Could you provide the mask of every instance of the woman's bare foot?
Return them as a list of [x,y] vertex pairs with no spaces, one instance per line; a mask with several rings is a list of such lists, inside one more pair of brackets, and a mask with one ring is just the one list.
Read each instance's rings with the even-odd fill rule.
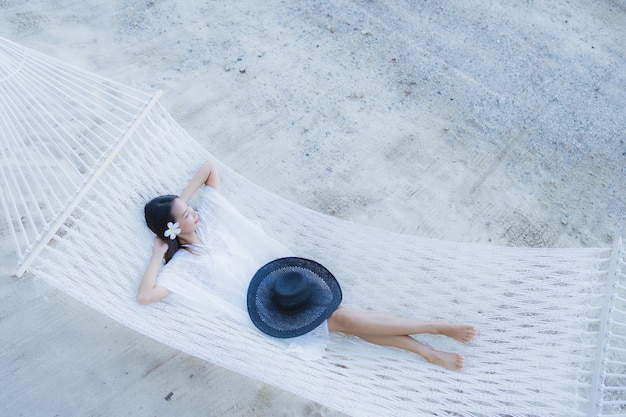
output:
[[476,329],[474,326],[462,324],[457,324],[445,322],[435,322],[436,328],[435,334],[441,334],[449,337],[462,343],[466,344],[471,342],[476,335]]
[[431,363],[442,366],[450,370],[459,372],[463,372],[465,364],[463,355],[458,354],[438,351],[432,348],[431,351],[423,355],[426,360]]

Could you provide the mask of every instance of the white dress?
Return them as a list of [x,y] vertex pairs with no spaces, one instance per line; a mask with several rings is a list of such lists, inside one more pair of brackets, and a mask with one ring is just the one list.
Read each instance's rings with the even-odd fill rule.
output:
[[[226,316],[243,324],[253,326],[247,312],[247,291],[250,280],[258,269],[272,260],[293,255],[290,250],[274,239],[265,234],[261,228],[251,222],[238,212],[218,191],[208,186],[203,186],[200,192],[197,208],[201,224],[196,231],[203,244],[189,246],[190,251],[181,248],[161,270],[157,278],[157,284],[168,289],[196,308],[200,307],[206,314]],[[326,321],[308,334],[284,341],[287,352],[307,360],[319,359],[323,355],[328,339],[328,329]]]

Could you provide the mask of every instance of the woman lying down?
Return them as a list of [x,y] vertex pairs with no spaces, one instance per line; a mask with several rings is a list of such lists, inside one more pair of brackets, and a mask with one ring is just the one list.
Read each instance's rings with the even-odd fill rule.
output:
[[[395,347],[418,354],[428,361],[454,371],[463,371],[465,358],[459,354],[439,351],[417,341],[412,335],[426,333],[444,335],[464,344],[470,343],[476,334],[475,326],[440,321],[424,322],[394,316],[380,312],[360,312],[341,306],[342,294],[338,281],[326,268],[315,261],[296,257],[282,244],[263,233],[261,229],[247,220],[219,193],[220,182],[215,163],[209,160],[200,167],[180,196],[166,195],[156,197],[145,205],[145,217],[148,227],[156,235],[151,258],[140,283],[137,296],[138,303],[145,304],[156,302],[174,292],[192,298],[205,293],[213,307],[247,324],[251,321],[260,331],[276,338],[291,339],[301,352],[301,356],[311,359],[322,355],[330,330],[353,335],[373,344]],[[196,192],[200,193],[197,210],[189,206],[187,202]]]

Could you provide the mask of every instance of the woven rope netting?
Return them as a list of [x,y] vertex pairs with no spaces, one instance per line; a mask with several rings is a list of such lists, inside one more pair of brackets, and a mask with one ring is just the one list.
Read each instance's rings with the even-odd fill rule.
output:
[[76,69],[5,40],[0,40],[0,90],[2,217],[18,251],[18,273],[25,269],[93,308],[131,328],[182,351],[353,415],[522,416],[617,416],[626,414],[626,289],[624,252],[619,240],[613,248],[557,249],[510,248],[448,242],[395,234],[342,221],[291,203],[259,188],[222,164],[223,192],[238,209],[301,256],[313,258],[325,264],[341,281],[345,304],[358,309],[373,309],[426,320],[440,319],[477,324],[480,334],[469,347],[435,336],[419,337],[436,348],[464,353],[468,369],[460,375],[429,364],[413,354],[368,344],[352,337],[333,334],[324,358],[308,363],[285,353],[284,347],[253,329],[222,318],[209,317],[176,297],[145,307],[135,303],[136,289],[151,252],[152,239],[143,222],[143,204],[155,195],[179,192],[195,170],[210,154],[184,132],[152,96]]

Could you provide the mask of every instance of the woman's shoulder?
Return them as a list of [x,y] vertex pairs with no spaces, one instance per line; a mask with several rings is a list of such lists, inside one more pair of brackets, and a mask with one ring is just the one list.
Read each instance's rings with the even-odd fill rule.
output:
[[220,195],[220,191],[213,187],[209,185],[204,184],[200,189],[201,193],[206,194],[216,195]]
[[174,254],[170,260],[164,266],[163,264],[162,270],[171,270],[178,269],[185,265],[191,255],[190,251],[184,248],[185,247],[180,247]]
[[162,267],[159,273],[159,280],[163,283],[169,282],[170,280],[183,279],[190,282],[197,281],[202,276],[203,270],[203,266],[201,257],[194,254],[193,248],[180,248],[169,261],[169,262]]
[[198,212],[205,215],[216,212],[217,210],[221,210],[230,206],[229,202],[226,199],[220,192],[220,191],[212,187],[204,184],[198,193],[198,197],[197,201],[195,205]]
[[218,190],[212,187],[207,185],[203,185],[199,190],[198,195],[198,200],[200,204],[205,201],[209,202],[217,200],[223,198]]

